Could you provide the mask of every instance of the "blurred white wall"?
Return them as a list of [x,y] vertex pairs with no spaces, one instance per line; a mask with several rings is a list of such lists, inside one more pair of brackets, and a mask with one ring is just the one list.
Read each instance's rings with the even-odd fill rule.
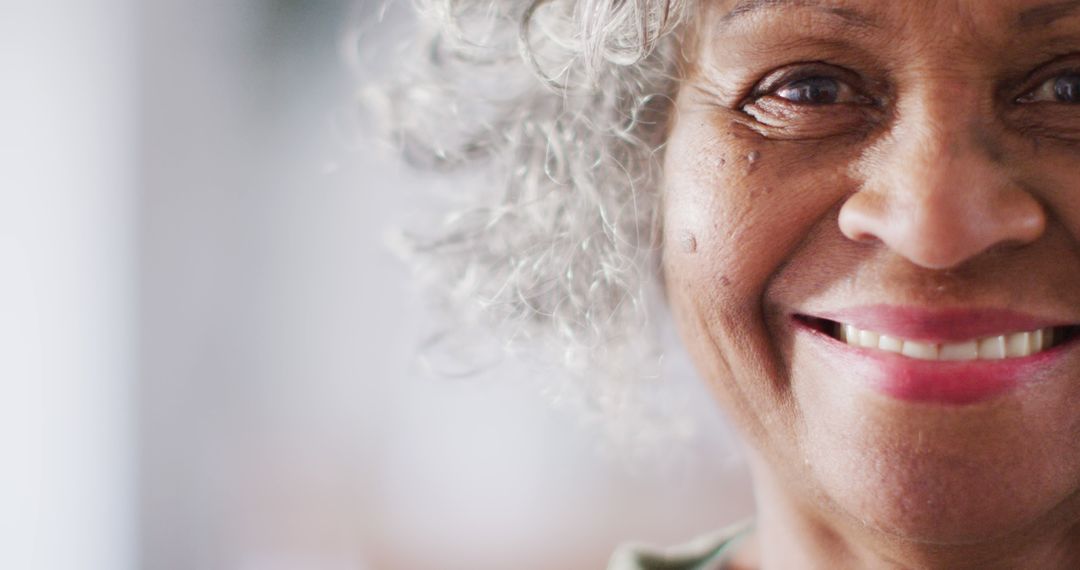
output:
[[[384,232],[424,200],[420,190],[437,179],[408,172],[377,154],[373,141],[348,135],[351,95],[359,78],[343,66],[340,45],[350,23],[373,6],[350,7],[345,1],[256,0],[156,1],[142,4],[143,190],[140,213],[141,334],[140,437],[142,564],[149,569],[324,570],[506,570],[598,568],[617,542],[631,537],[670,543],[743,517],[751,507],[743,471],[731,467],[720,421],[687,367],[679,368],[671,390],[682,391],[704,434],[675,463],[629,472],[596,453],[596,434],[578,428],[570,415],[553,410],[511,365],[463,383],[428,377],[416,366],[415,353],[428,325],[420,299],[407,287],[407,274],[382,246]],[[401,28],[379,27],[359,59],[390,66]]]
[[44,570],[123,570],[135,568],[133,441],[135,437],[132,406],[134,342],[134,219],[136,166],[135,127],[136,108],[134,4],[126,0],[90,0],[55,2],[9,0],[0,4],[0,207],[0,517],[0,568]]

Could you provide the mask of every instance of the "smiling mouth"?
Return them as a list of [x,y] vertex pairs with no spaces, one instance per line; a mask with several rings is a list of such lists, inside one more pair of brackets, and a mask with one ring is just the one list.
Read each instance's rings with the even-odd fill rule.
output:
[[838,341],[852,346],[892,353],[919,360],[964,361],[981,360],[997,360],[1026,357],[1049,350],[1072,340],[1080,331],[1079,325],[1040,328],[1028,331],[1018,331],[954,342],[938,343],[903,338],[870,330],[860,329],[850,324],[816,317],[800,316],[797,318],[806,325]]

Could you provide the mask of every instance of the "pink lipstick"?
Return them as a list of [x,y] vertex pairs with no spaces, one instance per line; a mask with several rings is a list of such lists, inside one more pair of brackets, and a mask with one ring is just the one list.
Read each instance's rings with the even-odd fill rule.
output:
[[930,310],[915,308],[875,305],[795,317],[799,332],[811,333],[813,342],[820,344],[828,358],[841,366],[845,374],[888,396],[905,401],[962,405],[989,399],[1036,380],[1058,361],[1075,334],[1077,327],[1013,311],[964,309]]

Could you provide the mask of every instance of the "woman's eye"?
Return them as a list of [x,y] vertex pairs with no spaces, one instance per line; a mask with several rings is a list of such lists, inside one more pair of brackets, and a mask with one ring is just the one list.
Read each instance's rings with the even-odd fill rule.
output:
[[1054,91],[1055,95],[1059,101],[1069,103],[1080,103],[1080,74],[1071,74],[1058,77],[1054,83]]
[[1071,72],[1066,74],[1056,76],[1044,82],[1035,89],[1019,99],[1021,103],[1038,102],[1053,102],[1071,104],[1080,104],[1080,72]]
[[852,102],[856,100],[855,90],[845,83],[836,79],[828,77],[809,77],[785,84],[774,91],[775,96],[797,104],[812,105],[825,105],[839,103]]

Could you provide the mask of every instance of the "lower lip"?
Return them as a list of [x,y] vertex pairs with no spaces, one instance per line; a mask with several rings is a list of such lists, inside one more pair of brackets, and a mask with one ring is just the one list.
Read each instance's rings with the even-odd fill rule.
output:
[[800,332],[811,336],[828,358],[849,376],[857,379],[876,391],[894,399],[911,402],[962,405],[977,403],[1011,392],[1044,376],[1044,371],[1058,361],[1063,352],[1057,347],[1029,356],[995,360],[937,361],[915,359],[894,353],[849,345],[811,328],[799,325]]

